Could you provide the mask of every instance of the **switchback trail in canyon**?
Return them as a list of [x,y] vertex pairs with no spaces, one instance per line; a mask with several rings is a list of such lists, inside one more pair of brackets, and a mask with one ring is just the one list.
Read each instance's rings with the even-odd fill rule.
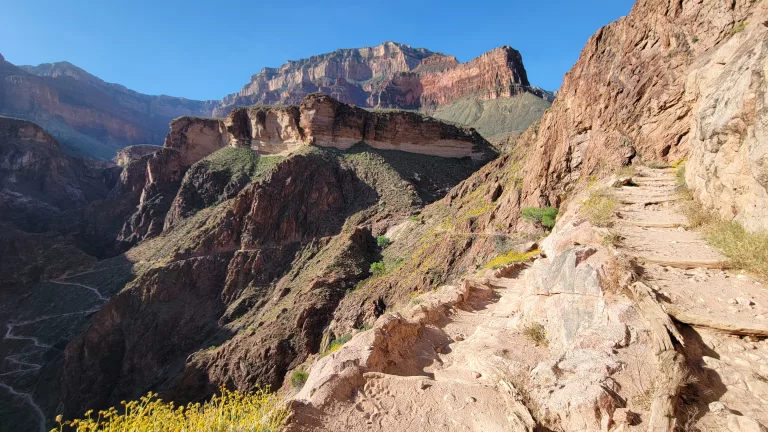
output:
[[[43,367],[42,359],[49,350],[56,349],[53,341],[44,341],[44,335],[47,331],[45,325],[50,322],[52,326],[61,325],[57,320],[86,316],[99,310],[108,300],[98,289],[82,283],[67,280],[90,272],[86,272],[70,276],[66,275],[58,279],[41,282],[65,287],[74,290],[86,290],[88,296],[97,298],[98,304],[87,302],[81,303],[88,308],[76,310],[68,310],[66,306],[60,306],[55,298],[49,305],[48,311],[56,311],[57,307],[64,307],[57,313],[51,313],[22,320],[12,319],[5,323],[6,331],[1,340],[23,344],[3,357],[2,364],[3,369],[12,365],[11,370],[0,373],[0,388],[30,408],[38,419],[38,428],[41,432],[45,432],[48,420],[43,409],[36,401],[32,390],[26,389],[30,384],[24,375],[37,374]],[[71,306],[73,302],[61,302]],[[32,382],[37,381],[38,377],[33,377]],[[25,334],[24,327],[30,328]],[[14,379],[18,380],[21,384],[16,384]]]

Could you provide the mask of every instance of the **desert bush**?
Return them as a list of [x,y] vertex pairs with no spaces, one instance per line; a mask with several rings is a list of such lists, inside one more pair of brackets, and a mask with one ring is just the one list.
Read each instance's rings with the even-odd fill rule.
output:
[[385,235],[381,235],[377,237],[377,244],[378,246],[383,248],[388,246],[392,243],[390,239],[386,236]]
[[626,165],[618,169],[616,173],[618,177],[632,177],[636,175],[636,169],[634,165]]
[[386,273],[386,266],[384,262],[378,261],[380,262],[375,262],[371,264],[370,269],[371,274],[375,276],[380,276]]
[[324,356],[334,352],[341,348],[343,345],[352,339],[352,334],[346,334],[334,339],[329,343],[328,347],[322,355]]
[[532,251],[524,253],[517,252],[513,250],[499,256],[495,258],[484,266],[485,268],[496,269],[503,267],[507,265],[515,263],[528,261],[533,258],[539,255],[540,251],[537,249]]
[[733,264],[738,267],[755,273],[764,277],[768,277],[768,232],[748,232],[739,222],[725,221],[716,218],[702,228],[706,239],[710,244],[720,250],[729,260]]
[[533,322],[533,323],[526,325],[523,330],[524,335],[538,346],[544,346],[548,345],[547,334],[544,326],[537,322]]
[[549,207],[542,208],[529,207],[522,209],[521,214],[522,218],[529,221],[540,224],[547,229],[551,229],[554,227],[558,210],[557,208]]
[[735,23],[731,30],[730,31],[731,35],[734,35],[743,31],[746,29],[746,23],[742,21],[741,22]]
[[583,204],[580,213],[593,225],[599,227],[606,227],[611,225],[618,203],[614,194],[606,188],[600,188],[591,191],[587,200]]
[[309,377],[309,373],[305,371],[294,371],[291,376],[291,383],[292,387],[297,388],[301,388],[305,384]]
[[116,432],[120,431],[141,432],[175,432],[179,431],[196,432],[276,432],[281,430],[286,419],[288,412],[278,396],[265,389],[259,389],[251,393],[243,393],[236,391],[230,391],[222,387],[219,395],[204,403],[191,403],[185,406],[176,406],[171,402],[163,402],[156,393],[150,393],[136,401],[122,402],[123,407],[119,410],[114,407],[101,411],[94,417],[92,410],[86,411],[85,418],[68,421],[63,421],[62,416],[57,416],[58,427],[52,431],[99,432]]

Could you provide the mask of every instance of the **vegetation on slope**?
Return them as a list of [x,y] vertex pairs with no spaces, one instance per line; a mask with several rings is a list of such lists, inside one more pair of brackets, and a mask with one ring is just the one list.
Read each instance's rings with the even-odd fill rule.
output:
[[546,109],[551,105],[548,101],[527,92],[510,98],[500,98],[489,100],[479,100],[475,98],[464,98],[456,101],[449,105],[439,107],[432,115],[439,119],[473,127],[484,137],[489,140],[503,136],[522,134],[531,124],[540,119]]
[[56,419],[58,427],[50,432],[73,430],[77,432],[264,432],[277,432],[282,428],[288,413],[279,396],[262,388],[250,393],[242,393],[221,388],[221,394],[204,403],[191,403],[185,406],[176,406],[171,402],[164,402],[153,393],[148,394],[137,401],[122,402],[124,406],[119,409],[114,407],[98,412],[95,418],[89,410],[82,419],[64,421],[60,415]]

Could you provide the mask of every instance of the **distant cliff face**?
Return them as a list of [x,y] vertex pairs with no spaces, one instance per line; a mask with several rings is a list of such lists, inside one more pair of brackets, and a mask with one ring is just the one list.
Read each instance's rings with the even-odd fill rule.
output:
[[[222,101],[198,101],[166,96],[150,96],[130,90],[120,85],[108,83],[67,62],[52,63],[35,66],[16,66],[0,58],[0,114],[36,122],[57,138],[69,153],[112,159],[119,148],[141,144],[161,144],[172,119],[184,116],[225,117],[237,107],[260,105],[298,105],[311,93],[323,93],[342,103],[356,106],[421,110],[433,113],[439,107],[450,107],[446,120],[458,120],[475,127],[473,120],[488,123],[488,117],[466,102],[508,99],[521,95],[533,96],[507,105],[525,105],[509,115],[514,121],[502,121],[503,127],[488,127],[479,131],[487,137],[493,135],[519,134],[530,122],[531,112],[536,118],[550,103],[554,94],[530,86],[520,53],[507,46],[495,49],[466,63],[459,63],[455,57],[391,42],[372,47],[340,50],[287,63],[278,68],[264,68],[238,93],[227,96]],[[282,117],[276,122],[289,121],[289,117]],[[515,124],[512,131],[506,123]]]
[[165,96],[149,96],[127,89],[121,85],[107,83],[67,62],[17,67],[3,59],[0,63],[0,114],[36,122],[57,137],[65,149],[71,152],[110,159],[117,149],[133,144],[160,143],[167,132],[168,122],[173,118],[184,115],[209,115],[214,103],[189,100]]
[[464,64],[458,62],[455,57],[390,42],[375,47],[340,50],[327,54],[287,63],[277,69],[267,68],[252,77],[250,82],[239,93],[227,96],[220,107],[214,109],[214,115],[225,115],[236,106],[263,104],[298,104],[307,95],[314,92],[324,93],[341,102],[363,107],[409,108],[433,108],[469,96],[484,99],[514,96],[526,91],[551,101],[551,94],[531,87],[519,52],[509,47],[498,48]]

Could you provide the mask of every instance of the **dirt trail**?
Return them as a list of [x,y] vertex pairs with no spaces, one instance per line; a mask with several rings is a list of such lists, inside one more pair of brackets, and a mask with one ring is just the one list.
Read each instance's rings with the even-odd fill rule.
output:
[[[700,232],[687,229],[686,217],[682,216],[674,187],[675,179],[672,171],[644,169],[636,179],[637,186],[625,186],[619,190],[620,202],[638,201],[655,202],[648,204],[622,204],[616,229],[621,238],[621,248],[637,260],[642,280],[649,285],[664,308],[675,320],[689,326],[682,326],[688,367],[699,382],[695,384],[693,394],[683,394],[683,400],[700,430],[741,430],[736,425],[746,417],[768,426],[768,343],[763,338],[768,335],[768,288],[761,281],[742,272],[728,269],[727,259],[707,244]],[[721,410],[719,405],[707,406],[713,402],[723,403],[726,408]]]
[[463,431],[532,431],[533,422],[526,408],[519,402],[512,385],[512,371],[529,370],[546,356],[546,348],[533,346],[518,330],[516,313],[523,290],[522,281],[515,278],[493,278],[484,280],[492,289],[479,285],[473,288],[469,299],[439,322],[425,326],[408,349],[408,356],[412,361],[389,365],[385,373],[364,373],[365,383],[355,392],[353,400],[336,402],[311,415],[304,413],[301,421],[290,429],[295,431],[324,430],[366,431],[371,430],[404,431],[433,431],[440,430]]

